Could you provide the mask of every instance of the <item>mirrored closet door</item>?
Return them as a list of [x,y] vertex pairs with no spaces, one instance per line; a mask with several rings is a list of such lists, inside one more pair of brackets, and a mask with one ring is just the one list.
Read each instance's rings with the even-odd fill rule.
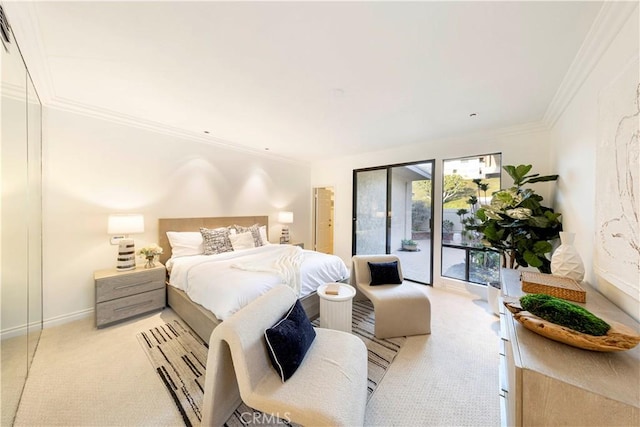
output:
[[3,48],[0,54],[0,74],[1,78],[0,95],[0,164],[2,200],[0,206],[1,215],[0,230],[1,242],[0,255],[1,261],[0,276],[0,361],[2,370],[0,379],[1,413],[1,426],[12,425],[29,369],[34,356],[42,328],[42,167],[41,104],[22,57],[10,30],[6,27],[2,39]]

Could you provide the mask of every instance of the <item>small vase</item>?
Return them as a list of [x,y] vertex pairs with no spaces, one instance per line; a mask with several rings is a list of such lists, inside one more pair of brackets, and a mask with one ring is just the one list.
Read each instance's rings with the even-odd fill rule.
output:
[[573,243],[575,237],[575,233],[567,232],[560,232],[561,245],[555,250],[551,258],[551,270],[552,274],[570,278],[580,282],[584,279],[585,270],[583,262]]
[[147,256],[146,259],[147,260],[145,266],[143,267],[148,268],[154,268],[155,266],[155,256]]

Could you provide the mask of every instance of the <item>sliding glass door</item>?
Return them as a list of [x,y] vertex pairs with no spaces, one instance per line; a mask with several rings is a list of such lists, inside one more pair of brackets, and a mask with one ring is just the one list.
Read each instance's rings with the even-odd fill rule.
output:
[[387,203],[387,169],[381,169],[356,171],[354,178],[354,227],[353,254],[387,254],[387,214],[388,210]]
[[432,220],[433,160],[412,163],[354,170],[353,219],[353,254],[396,254],[400,259],[404,275],[406,279],[430,285],[432,281]]

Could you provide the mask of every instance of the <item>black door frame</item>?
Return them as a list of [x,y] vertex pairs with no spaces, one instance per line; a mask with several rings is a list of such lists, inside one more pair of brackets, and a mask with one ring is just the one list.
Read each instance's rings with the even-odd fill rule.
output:
[[434,210],[434,178],[436,171],[436,162],[434,158],[430,160],[417,161],[386,165],[366,168],[354,169],[352,175],[352,256],[356,254],[356,248],[357,194],[357,173],[379,170],[386,170],[386,195],[385,230],[385,254],[391,253],[391,222],[392,202],[391,195],[392,189],[391,170],[395,168],[427,163],[431,164],[431,204],[430,236],[431,234],[430,245],[430,254],[429,258],[430,266],[430,275],[431,279],[430,283],[426,283],[411,279],[406,280],[427,285],[433,285],[434,247],[434,238],[433,240],[434,228],[433,214]]

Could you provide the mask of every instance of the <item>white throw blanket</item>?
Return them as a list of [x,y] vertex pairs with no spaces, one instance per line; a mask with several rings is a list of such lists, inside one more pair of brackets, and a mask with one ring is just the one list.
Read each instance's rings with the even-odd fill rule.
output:
[[287,285],[294,290],[296,295],[300,295],[301,290],[300,269],[303,259],[303,250],[297,246],[283,246],[281,251],[277,251],[271,254],[267,257],[259,261],[254,262],[234,263],[231,267],[246,271],[265,272],[277,274],[283,281]]

